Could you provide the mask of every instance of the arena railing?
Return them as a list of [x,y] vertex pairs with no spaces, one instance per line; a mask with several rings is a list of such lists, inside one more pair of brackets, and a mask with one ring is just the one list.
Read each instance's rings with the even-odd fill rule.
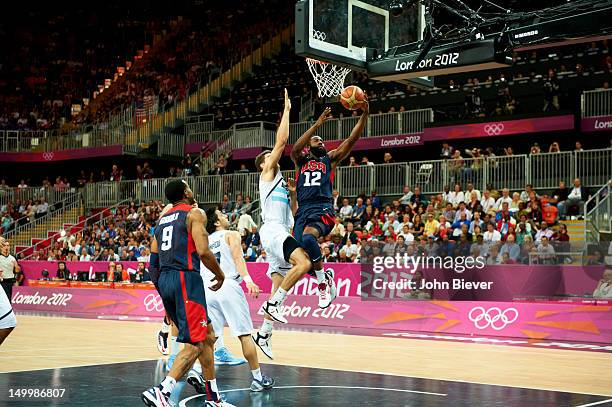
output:
[[185,136],[171,133],[162,133],[159,137],[157,147],[157,155],[160,157],[166,156],[175,157],[184,157],[185,153]]
[[585,211],[584,217],[586,222],[585,235],[585,242],[597,242],[601,241],[601,233],[612,234],[612,179],[611,179],[597,191],[591,197],[584,205]]
[[[463,158],[460,166],[450,160],[437,160],[352,167],[342,166],[337,168],[333,187],[338,189],[341,195],[351,197],[376,191],[378,195],[402,195],[404,185],[419,186],[426,195],[442,193],[446,185],[451,188],[456,181],[464,187],[469,182],[473,183],[475,188],[483,192],[490,183],[497,191],[507,187],[512,191],[520,191],[529,183],[536,189],[556,189],[560,181],[565,181],[569,188],[574,178],[579,177],[585,187],[600,187],[602,179],[612,177],[612,149],[574,152],[475,158]],[[140,181],[106,182],[87,184],[84,193],[86,207],[105,207],[123,199],[147,200],[164,199],[163,188],[168,180],[162,178]],[[238,192],[256,198],[258,193],[258,172],[221,175],[205,175],[187,178],[199,201],[205,204],[220,203],[226,193],[232,200]],[[286,178],[293,177],[295,172],[291,169],[283,172]],[[251,133],[247,130],[242,137],[249,138]]]
[[[433,110],[429,108],[408,111],[377,114],[371,114],[361,137],[376,137],[389,135],[406,134],[415,134],[422,133],[426,123],[433,122],[434,118]],[[327,121],[318,129],[317,134],[326,141],[332,140],[336,140],[347,137],[359,119],[359,116],[351,116],[349,117],[335,118]],[[295,143],[299,137],[311,127],[314,121],[305,121],[290,124],[289,144]]]
[[[4,235],[14,246],[31,246],[33,238],[37,238],[30,233],[36,231],[46,233],[46,230],[41,230],[41,226],[53,230],[62,227],[66,223],[75,223],[78,219],[79,213],[75,216],[72,209],[79,209],[82,204],[80,193],[73,193],[71,196],[50,206],[46,215],[36,218],[13,229]],[[45,234],[44,238],[48,237]]]
[[[122,200],[107,208],[103,211],[98,212],[77,223],[77,222],[68,227],[64,227],[63,223],[58,226],[53,228],[51,231],[61,232],[61,230],[68,232],[76,225],[81,225],[83,228],[89,225],[98,224],[114,218],[118,208],[129,203],[129,200]],[[48,247],[58,235],[54,235],[32,245],[16,254],[17,258],[23,257],[23,261],[29,259],[37,251],[42,248]],[[32,253],[25,255],[29,250]]]
[[597,90],[584,91],[581,97],[581,102],[582,118],[608,116],[612,115],[612,89],[595,89]]
[[214,129],[214,115],[210,114],[205,114],[203,115],[198,115],[190,116],[186,118],[185,129],[185,135],[188,137],[193,134],[200,134],[213,131]]
[[5,205],[11,202],[14,203],[19,200],[22,201],[27,201],[31,200],[34,201],[44,198],[49,205],[53,205],[57,202],[64,200],[68,198],[75,193],[75,188],[70,188],[60,191],[52,187],[44,187],[10,188],[0,188],[0,205]]

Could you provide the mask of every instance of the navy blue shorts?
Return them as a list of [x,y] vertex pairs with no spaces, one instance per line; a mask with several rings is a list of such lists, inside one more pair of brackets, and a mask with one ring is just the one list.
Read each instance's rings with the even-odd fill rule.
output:
[[205,340],[207,335],[207,326],[210,322],[207,313],[204,288],[201,275],[195,271],[166,271],[161,273],[158,282],[158,290],[161,297],[167,314],[177,327],[179,332],[177,339],[180,342],[193,344]]
[[294,236],[298,243],[301,243],[304,229],[308,226],[318,229],[320,238],[330,234],[335,224],[335,212],[332,206],[314,205],[306,205],[304,206],[299,206],[298,210],[295,216],[294,232]]

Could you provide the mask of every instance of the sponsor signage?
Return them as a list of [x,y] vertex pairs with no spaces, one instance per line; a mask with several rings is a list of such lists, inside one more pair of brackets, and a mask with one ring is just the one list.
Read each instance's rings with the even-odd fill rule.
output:
[[581,121],[581,130],[584,132],[612,132],[612,116],[600,116],[602,117],[583,118]]
[[0,162],[47,162],[60,161],[98,157],[122,155],[123,149],[123,145],[112,145],[110,146],[106,146],[83,148],[67,150],[40,152],[0,152]]
[[[338,297],[330,307],[323,309],[318,308],[318,297],[313,293],[309,295],[289,295],[285,303],[284,314],[292,325],[330,326],[341,328],[373,328],[395,332],[424,332],[442,335],[473,335],[511,338],[591,342],[601,344],[612,344],[612,306],[586,306],[581,304],[508,302],[446,301],[422,301],[364,302],[358,297]],[[158,294],[149,290],[87,289],[56,287],[23,287],[15,287],[12,299],[14,308],[18,311],[40,311],[82,315],[93,318],[97,317],[156,319],[164,315],[163,304]],[[260,309],[264,298],[247,298],[251,314],[256,323],[264,319]]]
[[519,134],[524,134],[557,131],[565,131],[574,129],[574,115],[562,115],[547,117],[515,120],[494,122],[476,123],[426,128],[423,135],[426,142],[441,140],[469,138],[484,137],[490,137]]

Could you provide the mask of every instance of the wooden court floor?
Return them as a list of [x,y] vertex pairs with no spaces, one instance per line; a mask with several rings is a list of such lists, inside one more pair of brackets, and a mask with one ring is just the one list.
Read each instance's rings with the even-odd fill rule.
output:
[[[269,361],[262,353],[259,360],[264,363],[363,372],[374,372],[401,376],[467,382],[556,391],[562,391],[612,396],[610,375],[612,371],[612,357],[611,353],[437,341],[290,331],[275,331],[273,342],[275,361]],[[82,366],[160,359],[154,342],[159,323],[153,323],[20,315],[18,327],[0,348],[0,373],[65,367]],[[240,355],[238,343],[226,330],[225,343],[234,354]]]

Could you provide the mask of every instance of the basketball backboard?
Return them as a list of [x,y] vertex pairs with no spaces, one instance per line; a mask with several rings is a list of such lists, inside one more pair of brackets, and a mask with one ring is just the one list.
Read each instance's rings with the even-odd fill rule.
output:
[[[367,72],[367,63],[391,49],[404,45],[421,41],[424,24],[424,7],[420,6],[405,10],[400,16],[393,16],[389,8],[390,0],[301,0],[296,3],[296,53],[301,56],[320,60],[347,67],[355,71]],[[422,86],[433,86],[431,78],[412,78],[410,82]]]

